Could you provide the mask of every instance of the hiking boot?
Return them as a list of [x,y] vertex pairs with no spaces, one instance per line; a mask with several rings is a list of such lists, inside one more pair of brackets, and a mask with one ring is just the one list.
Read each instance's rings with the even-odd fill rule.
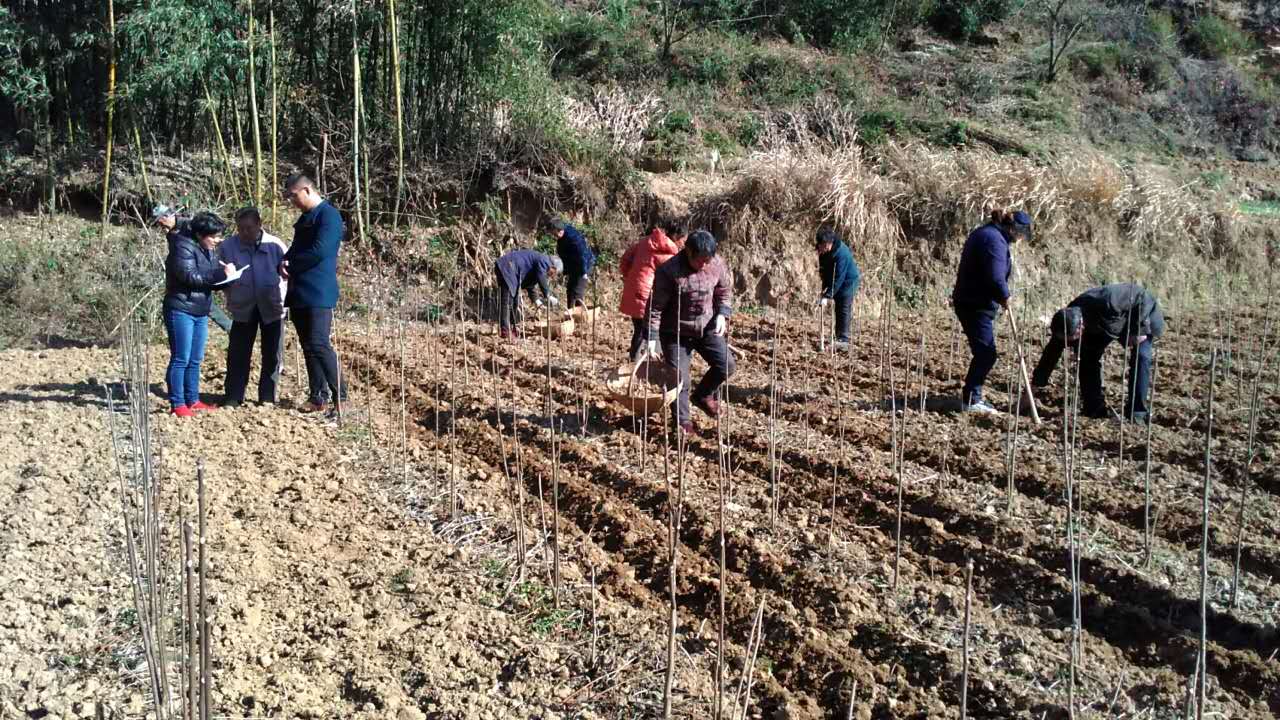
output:
[[191,408],[185,405],[181,405],[172,409],[172,414],[178,417],[187,418],[194,417],[194,413]]
[[303,414],[323,413],[326,409],[326,405],[323,403],[317,403],[309,401],[299,409]]
[[711,395],[695,399],[694,404],[712,418],[719,418],[721,414],[721,409],[718,400]]
[[834,350],[838,352],[847,352],[850,347],[850,343],[846,340],[836,340],[833,344]]
[[223,409],[234,409],[239,407],[242,405],[242,401],[234,400],[224,400],[220,406]]
[[690,421],[685,421],[676,425],[676,430],[687,439],[695,435],[697,431],[695,425]]
[[998,414],[999,411],[982,398],[978,397],[971,402],[966,403],[962,399],[961,407],[962,411],[968,413],[991,414]]
[[218,409],[218,405],[214,404],[207,404],[199,400],[189,406],[191,410],[200,412],[207,411],[213,411]]

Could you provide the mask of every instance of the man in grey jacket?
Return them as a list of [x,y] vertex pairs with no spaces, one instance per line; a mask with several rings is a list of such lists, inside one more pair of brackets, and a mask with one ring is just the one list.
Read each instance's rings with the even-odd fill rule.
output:
[[1082,415],[1092,418],[1113,419],[1117,417],[1105,401],[1102,373],[1102,356],[1112,342],[1118,342],[1129,348],[1128,384],[1124,409],[1125,418],[1143,424],[1147,423],[1153,344],[1164,332],[1165,320],[1156,298],[1142,286],[1132,283],[1119,283],[1092,288],[1079,295],[1064,308],[1056,312],[1051,321],[1050,336],[1031,379],[1032,385],[1036,390],[1047,386],[1065,347],[1079,348],[1079,377]]
[[244,269],[242,276],[225,290],[225,300],[233,321],[229,334],[224,409],[242,404],[249,378],[252,350],[256,334],[261,330],[262,369],[258,384],[258,402],[263,403],[276,403],[283,351],[286,282],[277,271],[288,249],[281,240],[263,231],[259,211],[254,207],[246,207],[235,213],[237,232],[218,247],[222,261]]

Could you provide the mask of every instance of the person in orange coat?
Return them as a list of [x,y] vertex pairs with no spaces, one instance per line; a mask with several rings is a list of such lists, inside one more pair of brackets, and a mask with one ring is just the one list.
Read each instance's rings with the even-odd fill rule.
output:
[[633,362],[637,361],[648,337],[647,326],[647,316],[656,268],[677,254],[683,248],[686,232],[682,225],[672,223],[665,228],[653,227],[645,238],[630,247],[624,254],[620,262],[619,269],[624,278],[624,286],[620,302],[620,312],[632,319],[633,329],[628,358]]

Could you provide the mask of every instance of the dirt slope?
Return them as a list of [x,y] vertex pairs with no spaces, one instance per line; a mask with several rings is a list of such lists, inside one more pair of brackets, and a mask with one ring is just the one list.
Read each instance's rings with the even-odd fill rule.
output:
[[[402,495],[381,483],[387,465],[374,460],[360,434],[290,411],[247,407],[181,423],[158,412],[153,419],[157,446],[164,448],[165,509],[172,514],[193,495],[195,457],[204,457],[209,486],[215,714],[250,717],[561,717],[560,706],[583,685],[581,651],[565,646],[560,629],[538,582],[507,583],[501,559],[483,547],[491,540],[492,514],[468,507],[458,520],[430,524],[428,512],[411,512]],[[117,353],[103,350],[61,350],[36,353],[7,351],[0,360],[6,370],[0,386],[0,551],[0,718],[89,717],[97,700],[130,718],[150,707],[124,559],[118,483],[100,380],[119,377]],[[601,598],[600,615],[612,628],[598,650],[601,664],[627,642],[642,652],[646,643],[628,609]],[[573,575],[574,625],[583,625],[591,589]],[[153,407],[162,409],[160,368],[153,370]],[[216,358],[206,371],[206,390],[221,384]],[[614,683],[605,681],[574,699],[580,701]],[[151,362],[161,363],[166,353],[159,347]]]

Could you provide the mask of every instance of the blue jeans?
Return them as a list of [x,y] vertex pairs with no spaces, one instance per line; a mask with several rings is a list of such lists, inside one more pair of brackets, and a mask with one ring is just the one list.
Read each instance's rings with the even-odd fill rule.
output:
[[192,315],[178,310],[165,309],[163,315],[171,355],[166,374],[166,380],[169,400],[173,408],[193,404],[199,400],[199,385],[200,369],[204,356],[207,337],[208,317]]
[[986,380],[998,357],[994,335],[994,322],[998,312],[984,307],[975,307],[956,305],[955,312],[968,340],[972,356],[966,375],[962,392],[963,402],[972,403],[982,399],[982,390]]

